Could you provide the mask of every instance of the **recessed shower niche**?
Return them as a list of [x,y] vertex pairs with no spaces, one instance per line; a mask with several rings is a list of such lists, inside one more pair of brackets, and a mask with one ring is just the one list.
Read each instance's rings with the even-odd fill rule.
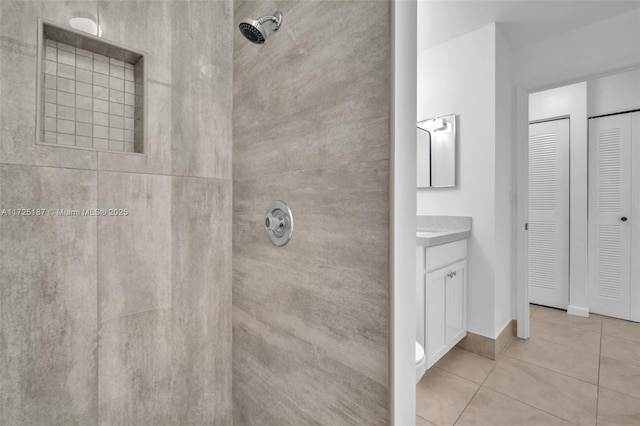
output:
[[38,42],[37,122],[36,143],[47,145],[115,152],[145,154],[146,77],[144,53],[68,28],[39,19]]

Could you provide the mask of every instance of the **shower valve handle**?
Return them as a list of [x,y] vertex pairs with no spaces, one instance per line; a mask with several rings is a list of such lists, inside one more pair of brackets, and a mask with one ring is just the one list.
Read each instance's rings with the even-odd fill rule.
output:
[[274,214],[271,213],[267,214],[265,221],[265,225],[268,230],[274,232],[278,231],[280,229],[284,228],[285,224],[284,217],[275,210]]

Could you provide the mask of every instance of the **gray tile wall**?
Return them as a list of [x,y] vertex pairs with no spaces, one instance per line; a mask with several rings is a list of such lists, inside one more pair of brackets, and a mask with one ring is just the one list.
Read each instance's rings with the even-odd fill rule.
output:
[[41,143],[46,143],[123,152],[142,152],[143,100],[143,86],[141,78],[141,70],[136,70],[140,65],[125,63],[119,60],[51,40],[45,40],[43,56],[42,115]]
[[[90,1],[0,1],[0,209],[21,207],[84,208],[130,208],[127,217],[0,217],[0,391],[0,424],[204,424],[231,425],[231,142],[232,8],[231,1],[202,2]],[[145,156],[123,155],[117,152],[68,149],[35,144],[37,16],[65,26],[76,13],[99,15],[104,38],[148,53],[148,133]],[[74,113],[79,113],[77,73],[74,92],[56,77],[56,92],[72,94]],[[204,28],[216,24],[202,43],[193,42],[191,28]],[[76,125],[90,119],[82,111]],[[58,124],[56,95],[56,134]]]
[[[326,424],[331,425],[354,424],[378,425],[389,424],[388,352],[389,340],[389,271],[388,255],[389,200],[390,6],[388,2],[331,1],[327,2],[287,1],[252,2],[241,0],[234,2],[234,22],[280,10],[285,14],[283,28],[269,36],[265,45],[255,46],[234,31],[233,130],[233,399],[234,425]],[[296,227],[292,241],[282,248],[272,246],[263,230],[264,210],[272,199],[284,199],[292,209]]]

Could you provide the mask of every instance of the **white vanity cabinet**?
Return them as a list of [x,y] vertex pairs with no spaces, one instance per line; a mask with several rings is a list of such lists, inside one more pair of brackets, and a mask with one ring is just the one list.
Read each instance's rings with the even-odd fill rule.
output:
[[418,246],[418,254],[421,260],[418,264],[417,292],[418,296],[418,340],[424,345],[428,369],[433,365],[466,335],[467,320],[466,316],[467,308],[466,296],[467,292],[467,267],[466,258],[467,252],[466,239],[431,247]]

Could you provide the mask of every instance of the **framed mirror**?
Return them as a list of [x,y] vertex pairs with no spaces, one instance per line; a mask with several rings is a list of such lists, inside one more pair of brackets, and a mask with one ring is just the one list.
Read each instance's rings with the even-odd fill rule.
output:
[[450,187],[455,187],[456,141],[456,114],[424,120],[417,123],[417,188]]

